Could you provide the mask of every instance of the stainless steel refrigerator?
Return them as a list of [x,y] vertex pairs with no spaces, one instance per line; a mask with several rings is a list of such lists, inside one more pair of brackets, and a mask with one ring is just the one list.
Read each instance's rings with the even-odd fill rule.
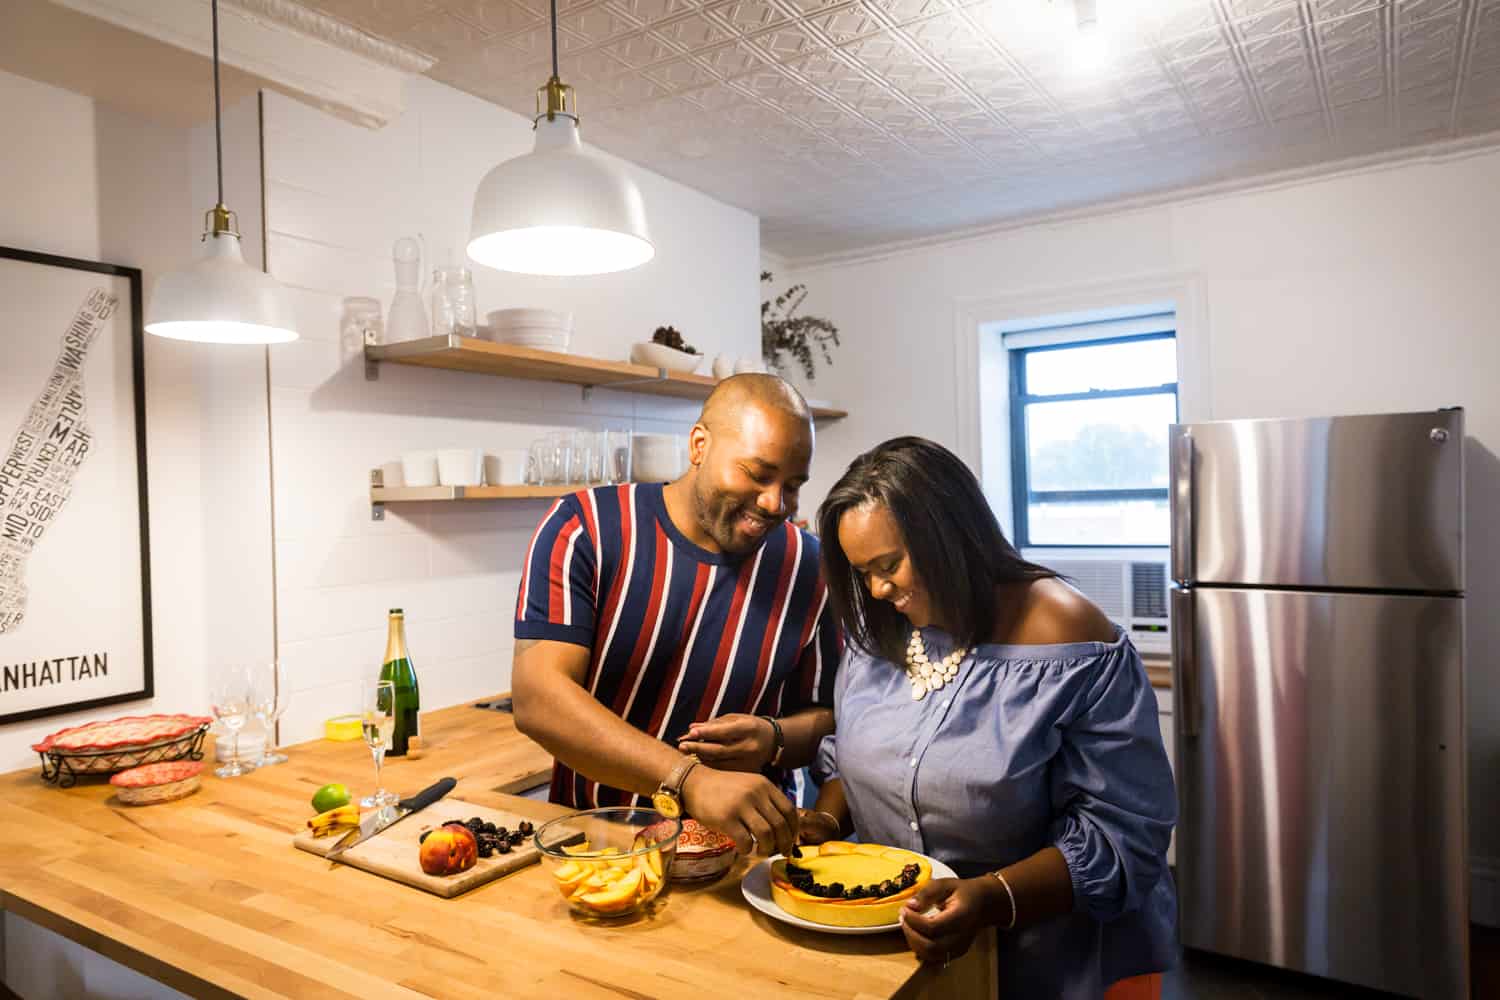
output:
[[1415,997],[1469,997],[1465,728],[1463,704],[1463,413],[1456,410],[1299,420],[1246,420],[1177,425],[1171,429],[1172,598],[1171,609],[1179,819],[1176,854],[1183,945]]

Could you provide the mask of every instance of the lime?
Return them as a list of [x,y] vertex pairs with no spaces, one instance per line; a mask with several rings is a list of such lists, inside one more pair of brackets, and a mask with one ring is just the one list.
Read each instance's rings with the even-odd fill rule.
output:
[[330,783],[319,788],[312,798],[312,806],[316,812],[321,813],[346,805],[350,800],[350,792],[345,785],[338,783]]

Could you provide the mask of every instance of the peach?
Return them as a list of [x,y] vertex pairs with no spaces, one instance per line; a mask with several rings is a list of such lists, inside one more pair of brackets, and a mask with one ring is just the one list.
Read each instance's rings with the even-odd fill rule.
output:
[[424,873],[435,876],[444,876],[457,874],[472,868],[477,860],[477,842],[472,832],[465,826],[459,823],[448,823],[432,830],[422,839],[419,850],[419,862]]

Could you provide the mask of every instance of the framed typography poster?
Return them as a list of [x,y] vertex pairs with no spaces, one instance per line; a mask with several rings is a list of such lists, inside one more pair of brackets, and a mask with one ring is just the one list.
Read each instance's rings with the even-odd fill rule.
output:
[[153,691],[147,504],[141,272],[137,269],[0,247],[0,724],[150,697]]

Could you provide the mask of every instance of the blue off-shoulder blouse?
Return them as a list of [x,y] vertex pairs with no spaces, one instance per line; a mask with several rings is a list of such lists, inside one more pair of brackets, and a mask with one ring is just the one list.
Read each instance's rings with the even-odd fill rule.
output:
[[[999,972],[1002,997],[1098,998],[1108,984],[1125,977],[1168,969],[1175,959],[1176,891],[1165,857],[1177,811],[1173,779],[1160,735],[1156,701],[1138,653],[1118,626],[1114,641],[1042,645],[979,645],[964,659],[953,682],[915,702],[903,669],[851,646],[836,681],[836,733],[823,740],[813,774],[820,780],[841,777],[858,839],[920,851],[945,862],[966,878],[1014,864],[1050,844],[1060,849],[1072,876],[1074,912],[1015,932],[999,931]],[[932,628],[921,631],[929,655],[935,662],[955,648],[951,636]]]

